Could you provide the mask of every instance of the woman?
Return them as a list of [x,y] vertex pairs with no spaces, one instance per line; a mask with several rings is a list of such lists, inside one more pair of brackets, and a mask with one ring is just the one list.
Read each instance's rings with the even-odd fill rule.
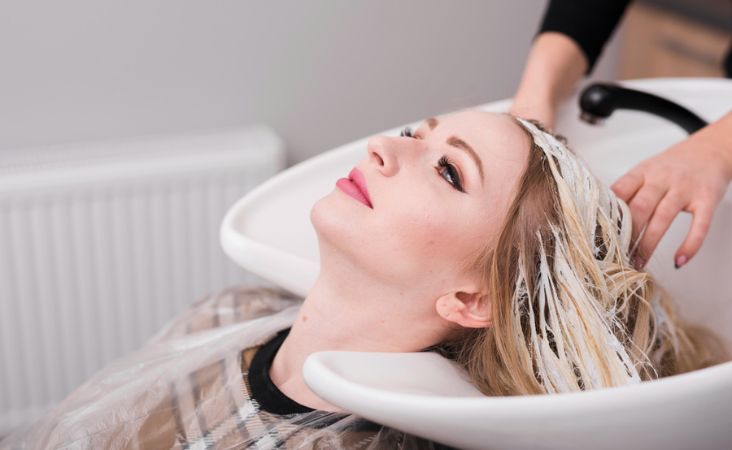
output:
[[302,366],[307,355],[320,350],[383,351],[438,351],[464,365],[477,387],[488,395],[542,394],[608,387],[683,372],[719,362],[723,356],[712,336],[681,324],[649,275],[632,269],[628,260],[631,222],[627,206],[596,180],[564,144],[530,122],[503,114],[467,110],[427,120],[413,133],[406,129],[400,137],[379,136],[369,140],[367,155],[353,171],[311,209],[311,219],[318,236],[321,266],[319,277],[302,304],[286,293],[265,289],[233,289],[207,299],[170,324],[138,352],[111,365],[74,392],[50,414],[10,445],[53,448],[65,445],[84,448],[439,448],[437,444],[360,419],[317,397],[302,380]]

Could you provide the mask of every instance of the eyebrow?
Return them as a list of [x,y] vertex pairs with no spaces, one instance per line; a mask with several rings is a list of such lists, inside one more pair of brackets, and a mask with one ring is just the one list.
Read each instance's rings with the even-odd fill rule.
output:
[[452,146],[458,148],[465,150],[473,160],[477,166],[481,179],[481,183],[485,182],[484,181],[484,176],[482,164],[480,159],[475,150],[471,147],[465,142],[461,139],[455,136],[448,137],[447,143]]
[[[484,175],[482,162],[477,153],[471,146],[461,139],[453,135],[448,138],[446,142],[452,146],[466,151],[476,165],[480,174],[482,184],[484,184]],[[437,127],[439,123],[437,119],[433,117],[430,117],[425,120],[430,130],[432,130]]]

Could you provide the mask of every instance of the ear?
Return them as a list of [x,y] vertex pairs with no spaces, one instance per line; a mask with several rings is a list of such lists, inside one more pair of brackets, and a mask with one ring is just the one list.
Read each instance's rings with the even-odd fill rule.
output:
[[465,328],[485,328],[492,325],[492,315],[491,311],[492,303],[487,296],[479,292],[454,291],[443,295],[438,298],[435,304],[436,311],[445,320],[456,323]]

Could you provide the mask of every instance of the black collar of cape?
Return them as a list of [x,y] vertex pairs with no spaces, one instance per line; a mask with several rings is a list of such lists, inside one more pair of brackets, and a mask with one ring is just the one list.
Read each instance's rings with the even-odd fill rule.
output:
[[[251,391],[251,396],[259,405],[261,410],[278,415],[300,414],[309,413],[303,419],[303,424],[308,423],[308,426],[319,428],[333,424],[351,414],[317,410],[303,405],[288,397],[273,383],[269,374],[269,369],[278,350],[289,333],[290,327],[278,332],[274,337],[264,344],[256,351],[249,368],[247,377]],[[349,426],[349,429],[361,431],[379,431],[383,426],[361,418],[353,427]],[[314,416],[318,416],[318,420],[313,420]]]

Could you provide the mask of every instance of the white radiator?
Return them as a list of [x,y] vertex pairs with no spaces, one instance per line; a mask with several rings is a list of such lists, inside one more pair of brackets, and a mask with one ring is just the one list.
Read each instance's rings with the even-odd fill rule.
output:
[[161,326],[190,303],[210,293],[236,283],[264,283],[231,263],[220,248],[218,232],[221,219],[229,206],[251,188],[283,169],[286,160],[281,140],[264,126],[199,134],[99,144],[69,145],[0,153],[0,437],[5,431],[35,418],[111,360],[137,348]]

